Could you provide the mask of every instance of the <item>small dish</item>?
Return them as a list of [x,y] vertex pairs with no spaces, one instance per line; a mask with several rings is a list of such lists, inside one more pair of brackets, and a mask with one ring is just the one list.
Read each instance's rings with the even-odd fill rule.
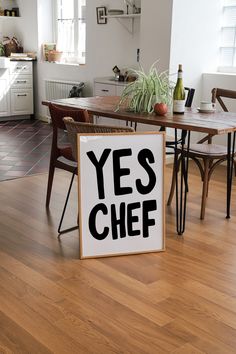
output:
[[197,111],[200,113],[215,113],[216,110],[213,108],[209,110],[208,110],[197,108]]

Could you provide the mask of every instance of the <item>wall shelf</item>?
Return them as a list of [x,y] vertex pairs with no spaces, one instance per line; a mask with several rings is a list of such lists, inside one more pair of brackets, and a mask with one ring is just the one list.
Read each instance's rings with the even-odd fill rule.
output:
[[126,19],[124,18],[129,19],[140,18],[141,16],[141,14],[122,14],[118,15],[107,15],[102,17],[104,18],[108,18],[106,19],[113,18],[121,18],[122,20],[122,18]]
[[18,19],[22,17],[20,16],[0,16],[0,19],[16,19],[17,18]]
[[[134,28],[134,19],[139,19],[141,16],[140,12],[139,14],[128,14],[112,15],[108,15],[102,16],[102,18],[111,19],[117,19],[126,29],[129,33],[133,34]],[[130,20],[128,24],[128,26],[126,21],[122,21],[124,20]]]

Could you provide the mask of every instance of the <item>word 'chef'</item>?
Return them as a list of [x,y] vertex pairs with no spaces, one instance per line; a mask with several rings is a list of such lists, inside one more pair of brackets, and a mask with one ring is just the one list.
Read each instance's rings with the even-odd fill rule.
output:
[[[114,196],[120,196],[131,195],[134,193],[132,186],[122,186],[122,176],[130,176],[129,159],[132,155],[132,151],[129,147],[112,151],[112,150],[106,147],[98,159],[93,151],[87,152],[87,156],[96,170],[97,185],[98,197],[101,202],[93,207],[89,215],[89,229],[92,236],[98,240],[103,240],[111,233],[113,240],[130,236],[138,236],[142,235],[143,238],[149,238],[149,228],[155,226],[155,218],[152,218],[150,214],[157,210],[157,203],[155,199],[129,203],[122,202],[118,204],[114,204],[108,205],[102,202],[106,197],[106,193],[104,171],[104,167],[108,159],[112,157]],[[147,174],[148,179],[148,183],[143,184],[141,178],[136,178],[135,183],[136,193],[143,195],[149,195],[156,185],[156,175],[151,165],[155,163],[155,159],[151,150],[145,148],[140,150],[137,156],[138,162]],[[98,229],[96,219],[104,221],[104,226],[102,230]],[[111,231],[107,225],[107,218],[110,218]],[[141,227],[136,227],[141,219]]]

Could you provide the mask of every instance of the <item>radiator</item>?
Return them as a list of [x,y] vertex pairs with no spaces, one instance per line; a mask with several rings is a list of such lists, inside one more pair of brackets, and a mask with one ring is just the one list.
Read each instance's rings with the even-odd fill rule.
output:
[[[58,99],[65,98],[69,97],[69,93],[73,86],[76,86],[80,84],[80,82],[65,81],[59,80],[52,80],[46,79],[45,81],[44,79],[45,85],[46,100],[53,100]],[[49,123],[50,121],[50,116],[48,108],[47,110],[47,117]]]

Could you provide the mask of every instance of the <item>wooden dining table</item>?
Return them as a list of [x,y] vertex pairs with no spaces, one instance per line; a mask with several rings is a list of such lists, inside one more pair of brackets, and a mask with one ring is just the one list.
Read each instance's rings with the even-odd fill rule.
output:
[[[231,195],[234,159],[235,143],[236,121],[236,113],[224,112],[204,113],[200,113],[195,109],[187,109],[183,115],[169,113],[164,116],[159,116],[155,114],[136,113],[128,110],[126,106],[121,106],[117,109],[120,97],[111,96],[105,97],[68,98],[51,101],[53,103],[71,109],[86,109],[91,116],[99,116],[137,123],[147,124],[159,127],[172,128],[175,130],[175,161],[176,167],[178,158],[177,145],[179,150],[179,143],[181,147],[181,161],[183,168],[176,169],[176,177],[178,182],[176,184],[176,229],[178,234],[181,235],[185,232],[186,213],[188,184],[188,172],[189,158],[188,154],[191,140],[191,132],[195,132],[204,133],[212,135],[227,135],[227,163],[226,218],[230,218]],[[43,101],[42,105],[49,105],[49,101]],[[180,133],[181,139],[178,138]]]

